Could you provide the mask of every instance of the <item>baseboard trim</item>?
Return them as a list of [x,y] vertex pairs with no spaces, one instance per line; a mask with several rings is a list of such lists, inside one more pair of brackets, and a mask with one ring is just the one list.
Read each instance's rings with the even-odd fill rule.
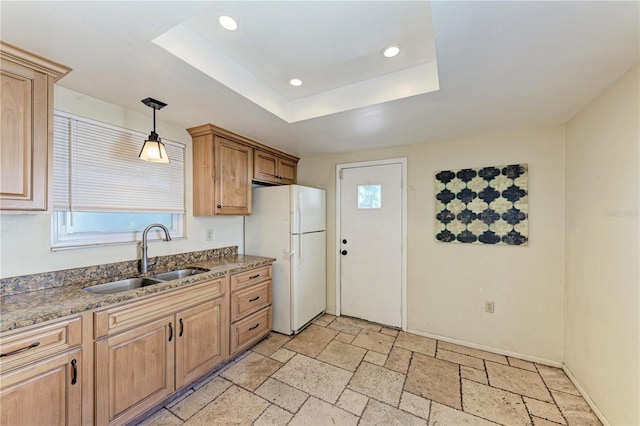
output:
[[524,354],[491,347],[461,340],[449,338],[444,336],[424,332],[412,329],[408,329],[407,332],[443,341],[450,343],[457,344],[477,349],[495,353],[503,355],[517,358],[528,361],[550,366],[560,368],[564,367],[563,363],[542,358],[532,356]]
[[600,410],[589,396],[580,383],[577,379],[564,363],[562,368],[565,373],[573,383],[576,388],[580,393],[594,413],[603,424],[605,426],[611,426],[611,424]]

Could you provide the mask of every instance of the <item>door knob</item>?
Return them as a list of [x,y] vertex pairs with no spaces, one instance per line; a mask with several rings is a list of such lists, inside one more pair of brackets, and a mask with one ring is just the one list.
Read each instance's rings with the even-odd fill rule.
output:
[[347,244],[347,240],[345,239],[343,239],[342,242],[343,244]]
[[341,253],[343,255],[347,255],[347,250],[342,250]]

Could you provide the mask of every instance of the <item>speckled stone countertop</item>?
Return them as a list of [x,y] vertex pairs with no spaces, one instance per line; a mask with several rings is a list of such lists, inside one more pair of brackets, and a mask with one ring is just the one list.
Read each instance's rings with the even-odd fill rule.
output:
[[113,294],[93,294],[82,289],[97,282],[82,281],[58,287],[49,288],[17,294],[3,296],[0,302],[0,332],[3,332],[102,307],[123,302],[147,295],[181,287],[225,275],[271,264],[276,259],[238,254],[231,256],[211,259],[180,265],[180,267],[193,267],[209,269],[211,271],[181,279],[160,283],[145,287]]

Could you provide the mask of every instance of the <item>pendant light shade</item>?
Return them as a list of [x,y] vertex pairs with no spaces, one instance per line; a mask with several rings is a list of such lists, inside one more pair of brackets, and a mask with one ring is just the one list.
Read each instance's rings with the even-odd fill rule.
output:
[[165,146],[161,141],[161,140],[156,132],[156,124],[155,111],[161,109],[167,105],[164,103],[151,98],[147,98],[141,101],[141,102],[153,109],[153,130],[150,134],[148,139],[145,142],[140,152],[139,157],[140,159],[151,162],[164,163],[169,163],[169,158]]

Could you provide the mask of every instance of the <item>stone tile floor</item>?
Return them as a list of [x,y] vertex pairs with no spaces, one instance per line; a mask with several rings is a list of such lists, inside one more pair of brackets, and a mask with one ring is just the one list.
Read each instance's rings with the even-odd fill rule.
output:
[[242,356],[188,390],[140,424],[145,425],[357,425],[525,425],[544,426],[601,425],[599,421],[572,383],[560,369],[398,331],[360,320],[325,314],[294,338],[274,333]]

